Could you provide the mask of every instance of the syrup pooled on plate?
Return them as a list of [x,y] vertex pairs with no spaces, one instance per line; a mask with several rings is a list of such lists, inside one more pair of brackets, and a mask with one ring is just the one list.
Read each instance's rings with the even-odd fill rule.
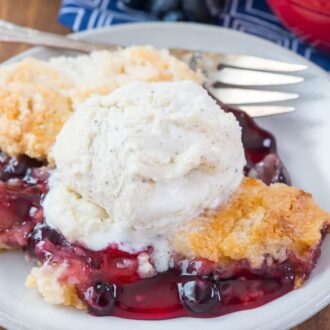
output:
[[[39,163],[11,159],[3,155],[0,160],[0,173],[2,182],[0,188],[0,212],[2,216],[2,223],[0,229],[0,236],[8,246],[22,248],[30,256],[42,262],[47,260],[49,264],[60,264],[65,261],[68,265],[61,279],[64,283],[68,278],[75,278],[78,295],[85,303],[90,313],[99,316],[112,315],[135,319],[165,319],[184,316],[201,317],[214,317],[240,310],[252,308],[262,305],[294,289],[295,268],[307,278],[313,268],[319,253],[319,248],[313,252],[312,263],[307,265],[302,263],[294,255],[282,263],[275,263],[271,266],[264,265],[258,270],[253,269],[244,260],[224,270],[207,260],[188,260],[175,255],[170,270],[150,278],[140,279],[138,272],[138,254],[133,255],[119,250],[113,245],[102,251],[94,252],[77,245],[69,244],[61,234],[43,223],[41,203],[42,197],[47,191],[47,175]],[[268,184],[275,182],[289,183],[287,172],[277,155],[275,139],[271,134],[261,129],[244,113],[226,108],[227,111],[232,111],[242,126],[242,138],[247,160],[245,174],[259,178]],[[153,250],[151,249],[139,253],[148,258]]]

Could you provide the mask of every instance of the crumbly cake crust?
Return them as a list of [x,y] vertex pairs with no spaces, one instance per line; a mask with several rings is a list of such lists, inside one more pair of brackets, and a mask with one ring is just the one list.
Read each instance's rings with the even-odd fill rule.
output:
[[33,268],[27,278],[25,283],[28,288],[37,288],[44,298],[45,301],[50,304],[60,305],[71,306],[78,309],[86,309],[85,305],[79,298],[74,284],[61,281],[61,277],[66,269],[66,264],[56,265],[50,265],[46,263],[41,266]]
[[245,178],[236,194],[223,206],[216,211],[209,211],[179,230],[174,237],[173,246],[176,252],[189,257],[202,257],[217,263],[224,264],[237,260],[248,260],[253,268],[258,268],[265,260],[268,264],[274,261],[282,262],[287,258],[290,251],[303,260],[310,257],[309,252],[320,243],[322,227],[330,223],[330,215],[318,207],[311,195],[299,189],[282,184],[275,184],[268,186],[258,180],[250,178]]
[[60,71],[55,68],[52,68],[47,62],[43,61],[33,58],[26,58],[19,62],[11,64],[5,65],[5,64],[0,67],[0,87],[6,86],[17,83],[22,84],[30,84],[32,83],[42,85],[49,88],[56,89],[65,89],[72,88],[73,86]]
[[54,89],[45,87],[37,83],[29,83],[25,84],[17,83],[13,83],[6,86],[0,87],[0,149],[12,156],[17,156],[25,154],[33,158],[44,160],[64,123],[71,114],[71,100]]
[[80,103],[93,94],[106,95],[115,89],[127,83],[135,81],[157,82],[166,81],[191,80],[202,83],[201,77],[190,69],[187,64],[170,55],[169,51],[165,49],[160,50],[147,46],[134,46],[112,52],[106,51],[102,51],[94,52],[89,55],[78,56],[74,58],[66,57],[59,57],[50,59],[49,63],[51,67],[57,70],[73,84],[74,88],[67,92],[75,103]]

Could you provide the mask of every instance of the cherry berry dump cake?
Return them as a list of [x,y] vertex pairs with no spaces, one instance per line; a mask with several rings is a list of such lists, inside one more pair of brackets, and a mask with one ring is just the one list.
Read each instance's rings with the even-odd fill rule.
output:
[[[77,59],[56,59],[49,63],[41,63],[42,71],[35,59],[4,70],[8,84],[30,84],[31,80],[50,81],[45,87],[57,91],[68,105],[50,115],[38,102],[44,103],[43,98],[30,99],[13,86],[1,101],[6,109],[0,111],[0,117],[21,131],[19,135],[10,135],[4,126],[0,130],[0,145],[6,153],[0,153],[0,249],[23,249],[28,259],[38,261],[25,282],[28,287],[37,288],[48,303],[84,309],[96,316],[116,316],[135,319],[164,319],[184,316],[199,317],[213,317],[262,305],[302,285],[308,279],[320,254],[320,246],[330,223],[330,215],[318,207],[311,195],[291,186],[287,171],[278,156],[274,136],[257,126],[252,119],[242,112],[224,107],[224,113],[198,84],[190,82],[170,83],[133,83],[104,97],[93,97],[82,106],[76,101],[83,95],[106,94],[136,76],[147,81],[192,79],[193,73],[164,53],[142,47],[123,54],[114,62],[104,52]],[[86,78],[87,73],[77,71],[77,65],[101,58],[112,67],[108,70],[118,75],[107,84],[103,75],[102,85]],[[53,192],[63,186],[67,197],[60,209],[61,215],[49,206],[63,200]],[[141,192],[141,196],[124,195],[127,202],[116,208],[111,198],[121,199],[123,191]],[[123,239],[132,238],[127,246],[119,239],[107,238],[102,228],[111,229]],[[79,159],[75,158],[76,148],[63,149],[66,143],[74,143],[79,136]],[[27,105],[34,114],[30,116],[11,116],[15,109],[22,112]],[[60,64],[65,62],[71,68],[62,72],[72,79],[62,81]],[[39,138],[50,128],[50,138],[43,145]],[[78,85],[79,73],[87,79],[88,84]],[[122,57],[130,58],[128,67],[124,69],[121,62]],[[109,130],[117,139],[104,142]],[[105,153],[111,154],[113,164],[101,165],[108,159]],[[53,221],[54,214],[62,216],[65,221]],[[201,189],[197,192],[188,190],[194,184]],[[34,125],[26,125],[35,115],[37,119]],[[147,235],[152,232],[152,241],[138,235]],[[136,245],[135,239],[151,244]],[[175,73],[174,67],[180,67],[181,76]],[[150,73],[141,75],[142,66]],[[42,125],[43,112],[48,125]],[[85,230],[81,236],[77,223]],[[125,70],[131,70],[129,78],[125,76]],[[188,91],[194,92],[188,101]],[[145,217],[139,218],[141,208]],[[109,176],[113,182],[106,182],[110,170]],[[126,230],[128,236],[120,236]],[[124,214],[121,222],[116,221]],[[168,66],[171,73],[166,75]]]
[[[124,317],[142,319],[160,319],[187,315],[199,317],[217,316],[239,310],[257,307],[280,296],[301,285],[307,279],[315,264],[320,252],[320,243],[326,233],[329,216],[316,207],[310,195],[285,185],[266,186],[256,179],[245,179],[235,201],[220,213],[206,215],[211,221],[201,218],[194,221],[204,222],[203,230],[195,233],[188,231],[178,232],[174,240],[177,252],[170,270],[160,274],[151,274],[151,278],[141,278],[139,274],[139,261],[149,260],[149,250],[133,255],[118,250],[114,246],[97,253],[68,243],[60,233],[44,224],[40,202],[41,197],[47,190],[47,171],[37,162],[26,159],[9,158],[1,154],[1,224],[0,239],[2,248],[21,248],[31,257],[40,261],[42,266],[33,269],[27,280],[28,287],[38,287],[48,303],[68,305],[87,310],[94,315],[116,315]],[[258,128],[246,114],[235,111],[243,128],[243,142],[247,157],[250,161],[246,173],[257,167],[268,173],[264,180],[268,181],[271,172],[272,182],[287,181],[288,177],[276,154],[275,140],[270,134]],[[278,245],[283,255],[271,255],[271,249],[263,256],[265,240],[273,248]],[[263,216],[274,209],[288,214],[285,219],[282,214],[276,214],[263,224]],[[212,236],[218,236],[220,232],[228,238],[225,246],[219,241],[213,241]],[[267,167],[267,162],[257,162],[265,157],[277,159]],[[227,232],[217,226],[232,222]],[[274,234],[273,242],[267,241],[270,233]],[[251,228],[244,228],[244,222],[250,222]],[[269,141],[267,150],[264,146],[264,140]],[[235,250],[229,244],[234,239]],[[285,209],[280,208],[280,203],[285,203]],[[241,217],[246,211],[249,218]],[[256,259],[252,264],[249,258]],[[245,196],[248,200],[244,207]],[[292,208],[297,208],[293,213]]]

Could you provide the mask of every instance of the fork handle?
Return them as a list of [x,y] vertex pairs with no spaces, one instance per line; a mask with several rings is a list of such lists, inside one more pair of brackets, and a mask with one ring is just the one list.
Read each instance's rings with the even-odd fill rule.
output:
[[89,52],[97,50],[112,49],[116,49],[120,46],[101,44],[95,44],[93,43],[80,41],[63,36],[55,34],[43,32],[37,30],[24,27],[13,24],[8,22],[4,20],[0,20],[0,41],[7,42],[13,42],[24,43],[32,45],[43,46],[65,49],[78,51],[85,52]]

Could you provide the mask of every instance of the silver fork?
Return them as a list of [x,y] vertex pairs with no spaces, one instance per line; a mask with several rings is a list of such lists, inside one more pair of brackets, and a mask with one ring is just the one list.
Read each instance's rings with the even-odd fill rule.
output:
[[[274,105],[265,105],[262,103],[269,103],[294,99],[298,97],[298,94],[268,90],[252,89],[248,87],[283,85],[298,83],[304,81],[303,77],[286,74],[289,72],[294,72],[307,69],[307,65],[287,63],[264,58],[245,55],[209,52],[174,48],[169,48],[171,54],[184,61],[195,71],[201,72],[205,78],[204,84],[212,95],[225,104],[234,105],[238,108],[246,112],[253,117],[258,117],[279,114],[294,111],[294,107]],[[112,50],[118,49],[121,46],[115,45],[91,43],[74,39],[70,36],[67,37],[15,25],[6,21],[0,20],[0,41],[9,42],[16,42],[86,52],[105,49]]]

